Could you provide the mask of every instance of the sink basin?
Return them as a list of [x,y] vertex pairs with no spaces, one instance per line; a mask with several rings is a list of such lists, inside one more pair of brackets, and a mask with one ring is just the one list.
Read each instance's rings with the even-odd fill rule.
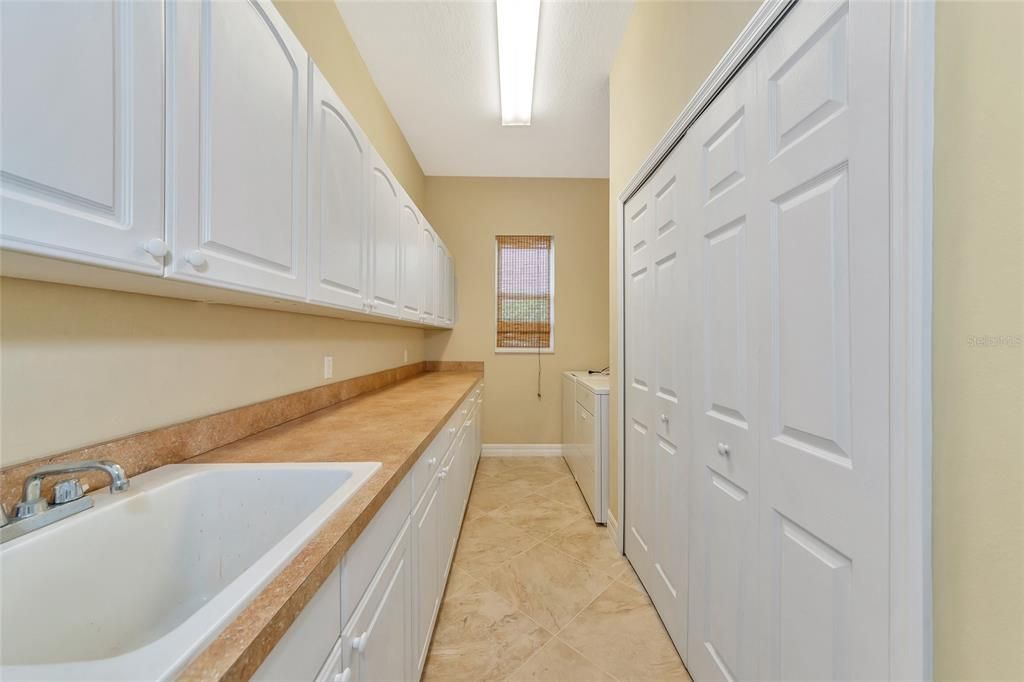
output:
[[97,493],[95,507],[3,545],[0,549],[0,628],[0,680],[163,680],[174,676],[224,628],[303,546],[322,525],[380,467],[379,463],[301,464],[170,465],[133,478],[130,490],[122,494]]

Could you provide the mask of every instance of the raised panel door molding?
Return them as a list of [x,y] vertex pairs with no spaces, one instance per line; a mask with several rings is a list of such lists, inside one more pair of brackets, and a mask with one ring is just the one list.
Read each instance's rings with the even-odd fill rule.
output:
[[270,1],[218,2],[208,1],[169,4],[167,27],[168,80],[171,97],[168,116],[169,182],[168,216],[172,251],[168,277],[290,298],[306,298],[307,55]]
[[162,4],[94,1],[86,3],[0,2],[3,117],[0,136],[3,140],[0,191],[3,197],[0,242],[3,248],[156,275],[163,271],[163,97]]
[[367,182],[369,167],[369,143],[351,115],[313,62],[309,60],[310,119],[309,142],[309,300],[356,310],[365,310],[367,301],[369,247],[366,226],[368,213]]
[[424,293],[423,306],[424,322],[428,324],[435,324],[438,316],[437,311],[437,298],[435,290],[435,278],[436,260],[434,256],[436,245],[438,239],[432,228],[424,222],[421,245],[421,261],[422,265],[421,280],[421,286]]
[[371,306],[374,313],[393,317],[399,317],[400,235],[400,185],[375,150],[371,157],[370,183],[372,239],[372,270]]
[[419,212],[413,202],[403,190],[400,211],[400,284],[401,314],[404,319],[420,321],[423,307],[423,290],[421,286],[421,261],[420,234],[422,230],[422,219]]

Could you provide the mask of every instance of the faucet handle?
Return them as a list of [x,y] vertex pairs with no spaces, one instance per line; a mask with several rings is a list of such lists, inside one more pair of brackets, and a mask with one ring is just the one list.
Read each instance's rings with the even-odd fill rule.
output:
[[57,483],[54,488],[54,496],[53,505],[59,505],[79,499],[85,495],[85,489],[78,479],[68,479]]

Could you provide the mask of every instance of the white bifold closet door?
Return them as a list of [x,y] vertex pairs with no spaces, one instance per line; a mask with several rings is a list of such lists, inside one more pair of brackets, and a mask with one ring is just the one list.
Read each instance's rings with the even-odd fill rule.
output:
[[628,306],[626,314],[632,321],[626,327],[636,332],[627,343],[628,397],[626,403],[630,457],[627,461],[626,551],[679,650],[686,647],[688,571],[689,405],[687,390],[689,354],[686,334],[687,262],[687,224],[683,217],[684,184],[679,173],[680,154],[674,152],[626,207],[629,274],[627,281]]
[[696,345],[695,424],[694,556],[688,665],[695,679],[884,679],[889,674],[889,378],[888,65],[889,7],[884,3],[800,2],[688,134],[689,167],[693,169],[698,242],[694,263],[701,285],[694,312],[702,322]]
[[758,379],[757,346],[764,341],[756,333],[757,288],[764,285],[758,274],[758,260],[767,256],[755,246],[751,233],[755,228],[750,161],[759,124],[754,120],[755,64],[748,63],[691,128],[681,146],[691,182],[690,218],[694,224],[691,265],[693,286],[691,335],[693,340],[694,378],[690,386],[694,408],[694,459],[690,626],[689,668],[694,679],[756,678],[757,604],[757,495],[759,468],[756,435],[759,419],[756,400]]
[[889,7],[886,2],[798,2],[687,132],[674,151],[625,205],[625,549],[695,680],[766,680],[886,679],[889,675],[890,259],[889,190]]

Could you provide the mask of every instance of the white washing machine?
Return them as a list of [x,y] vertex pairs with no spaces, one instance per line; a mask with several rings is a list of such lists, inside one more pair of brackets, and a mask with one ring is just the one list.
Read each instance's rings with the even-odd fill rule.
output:
[[605,524],[607,520],[608,451],[608,410],[609,376],[601,374],[591,374],[585,370],[563,372],[562,421],[563,455],[597,523]]

